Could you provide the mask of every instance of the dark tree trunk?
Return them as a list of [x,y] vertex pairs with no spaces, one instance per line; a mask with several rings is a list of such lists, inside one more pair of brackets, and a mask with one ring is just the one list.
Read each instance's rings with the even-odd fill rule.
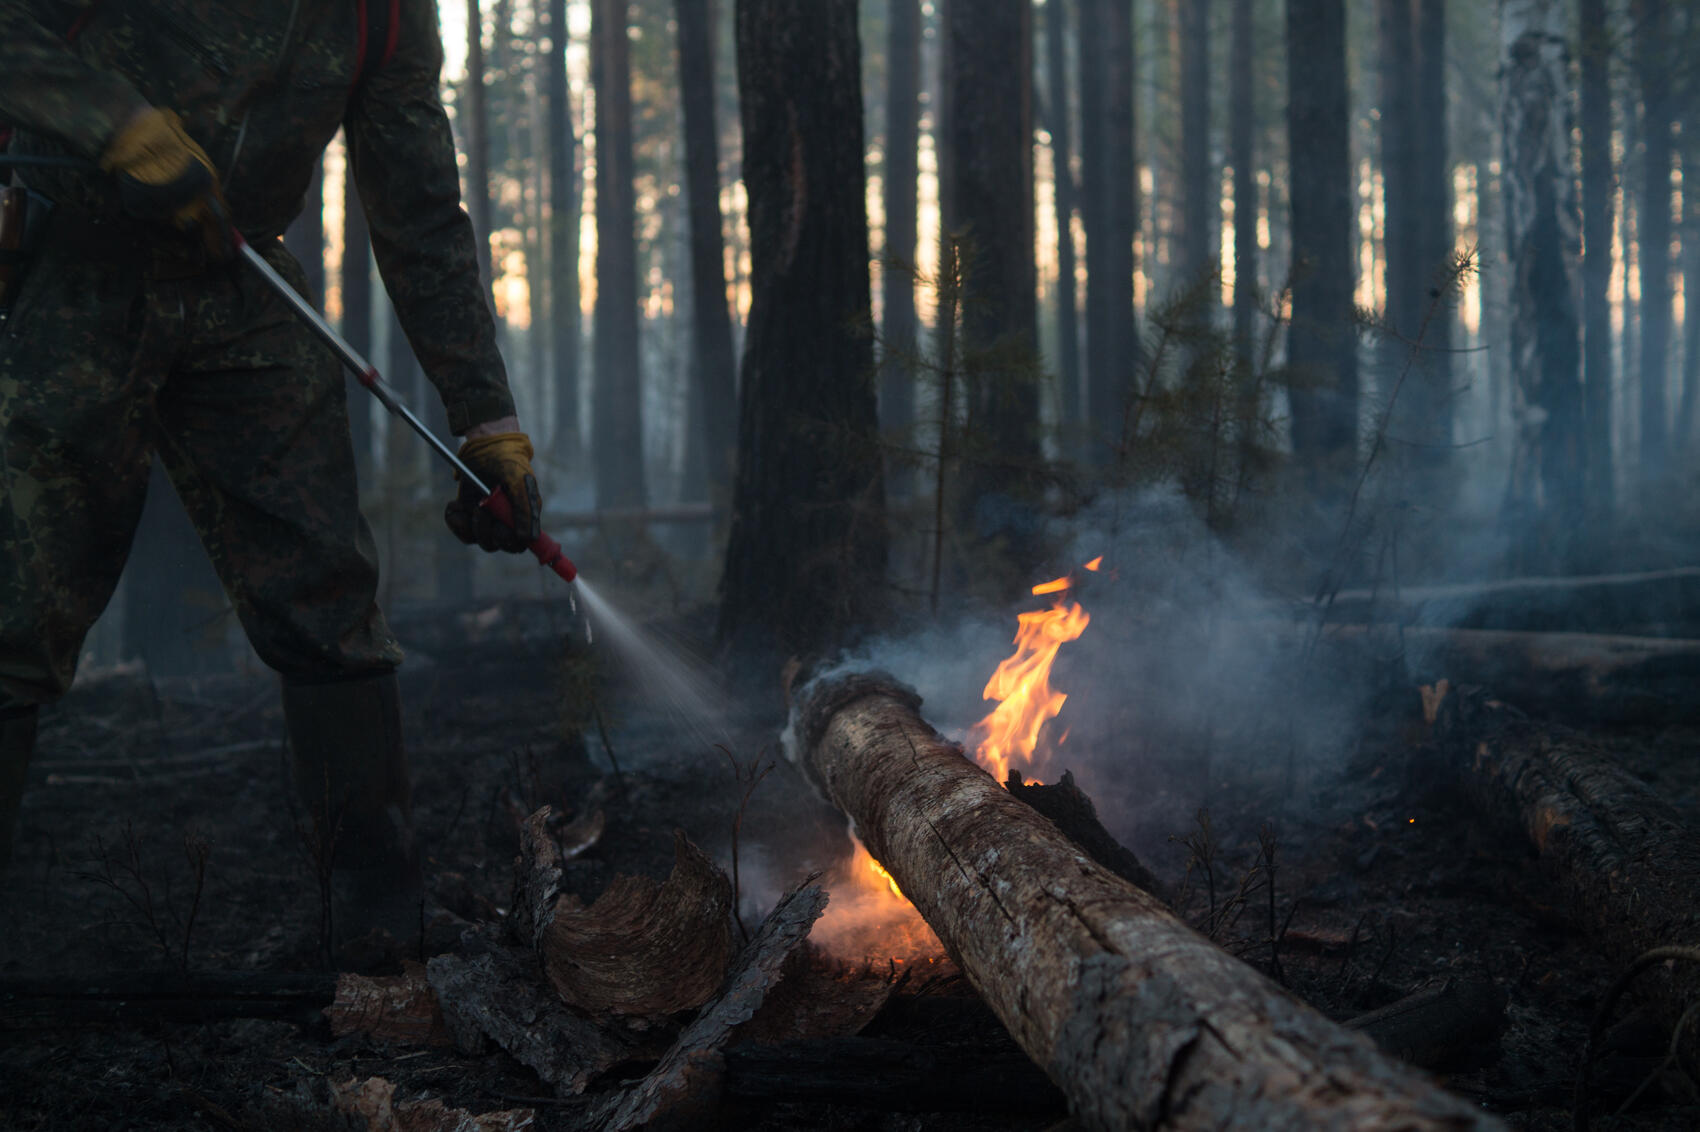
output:
[[1583,238],[1582,283],[1586,427],[1584,446],[1587,453],[1586,503],[1589,514],[1602,517],[1611,514],[1614,498],[1612,416],[1613,356],[1609,284],[1614,265],[1612,238],[1614,224],[1612,142],[1611,38],[1608,27],[1607,0],[1581,0],[1580,53]]
[[325,290],[325,248],[323,212],[324,208],[324,188],[323,163],[322,158],[316,167],[305,198],[301,212],[285,234],[285,245],[301,264],[306,278],[309,300],[322,310]]
[[[952,63],[949,179],[941,186],[959,230],[964,233],[963,338],[969,384],[967,430],[973,448],[966,454],[963,510],[979,517],[973,532],[976,538],[1021,537],[1014,528],[988,526],[988,513],[1015,519],[1009,501],[1031,497],[1040,462],[1036,334],[1031,85],[1031,0],[980,0],[951,6],[945,31]],[[989,500],[1001,500],[995,507],[980,506]]]
[[1234,0],[1231,45],[1230,129],[1229,159],[1233,167],[1234,233],[1234,342],[1239,363],[1248,369],[1255,364],[1253,340],[1259,304],[1257,225],[1259,207],[1255,166],[1255,57],[1254,0]]
[[1570,128],[1569,56],[1565,15],[1559,8],[1501,4],[1507,55],[1502,61],[1502,134],[1505,146],[1502,183],[1507,217],[1507,253],[1510,264],[1511,353],[1518,434],[1508,497],[1508,520],[1516,539],[1517,568],[1575,569],[1585,467],[1580,362],[1579,281],[1580,221]]
[[1140,351],[1134,307],[1134,240],[1137,230],[1139,188],[1135,164],[1134,45],[1131,4],[1123,0],[1081,0],[1079,22],[1082,122],[1082,214],[1087,236],[1087,414],[1098,440],[1093,454],[1100,463],[1122,469],[1134,438],[1124,435]]
[[[1694,433],[1697,400],[1700,396],[1700,195],[1690,187],[1683,195],[1682,263],[1684,304],[1682,361],[1680,401],[1672,440],[1673,450],[1688,454]],[[1700,169],[1700,108],[1691,96],[1684,111],[1682,137],[1684,170]]]
[[[373,293],[370,271],[370,240],[366,216],[354,184],[352,176],[345,178],[342,272],[342,334],[361,355],[370,358],[372,342]],[[368,480],[372,469],[372,409],[374,399],[362,391],[350,389],[349,416],[358,472],[363,482]]]
[[916,392],[914,358],[918,335],[912,268],[916,261],[918,218],[917,202],[922,20],[920,0],[891,0],[888,23],[886,134],[884,149],[884,267],[882,275],[883,344],[879,401],[881,427],[907,445],[915,422]]
[[593,0],[592,34],[594,58],[596,161],[597,291],[594,319],[593,409],[592,436],[595,458],[596,502],[599,508],[638,507],[646,504],[639,353],[638,285],[636,259],[634,171],[627,0]]
[[693,335],[690,428],[686,441],[685,499],[695,501],[724,497],[729,493],[737,443],[735,363],[731,323],[727,305],[721,220],[718,139],[715,109],[713,0],[676,0],[681,104],[683,108],[687,193],[690,223]]
[[573,119],[566,63],[567,34],[566,0],[549,0],[548,23],[551,47],[546,66],[548,141],[550,168],[550,270],[549,303],[553,336],[553,379],[555,394],[555,415],[552,446],[556,461],[565,469],[576,470],[582,459],[579,404],[581,335],[580,294],[578,274],[582,193],[579,140]]
[[1293,454],[1312,491],[1324,498],[1338,498],[1356,455],[1359,387],[1354,305],[1356,212],[1349,152],[1349,100],[1346,76],[1346,22],[1344,0],[1289,0],[1287,10],[1291,224],[1294,267],[1288,356],[1291,379],[1291,431]]
[[467,0],[467,72],[465,81],[466,111],[463,127],[463,142],[467,149],[468,207],[476,238],[478,261],[493,316],[496,311],[490,241],[492,229],[488,145],[488,114],[480,0]]
[[1050,135],[1054,169],[1056,226],[1058,234],[1057,335],[1056,363],[1060,385],[1059,396],[1062,423],[1069,426],[1081,420],[1083,405],[1081,386],[1078,298],[1076,292],[1076,262],[1072,228],[1076,194],[1072,157],[1070,98],[1067,61],[1068,11],[1066,0],[1047,0],[1045,30],[1048,83],[1044,125]]
[[871,620],[885,568],[887,544],[871,339],[866,332],[870,300],[856,0],[737,0],[736,32],[752,267],[752,295],[740,390],[739,458],[719,624],[721,640],[762,654],[817,653]]
[[[1665,0],[1634,0],[1635,61],[1642,106],[1643,167],[1638,239],[1640,291],[1640,399],[1641,419],[1640,465],[1643,493],[1660,491],[1669,469],[1668,345],[1669,341],[1672,135],[1673,109],[1670,96],[1669,15]],[[1643,505],[1654,506],[1658,497],[1644,494]]]
[[[1181,231],[1179,267],[1181,285],[1189,287],[1198,283],[1217,267],[1218,259],[1221,187],[1212,167],[1210,133],[1211,0],[1186,0],[1180,6],[1181,51],[1179,65],[1181,120]],[[1216,305],[1210,302],[1199,314],[1202,319]]]
[[[1404,442],[1399,449],[1412,469],[1432,473],[1443,467],[1451,435],[1448,399],[1451,298],[1442,291],[1452,249],[1450,170],[1447,149],[1444,55],[1445,37],[1444,0],[1380,0],[1380,22],[1382,76],[1381,159],[1385,192],[1386,322],[1391,332],[1382,350],[1383,396],[1393,398],[1392,433]],[[1422,491],[1441,491],[1441,481],[1426,474]]]

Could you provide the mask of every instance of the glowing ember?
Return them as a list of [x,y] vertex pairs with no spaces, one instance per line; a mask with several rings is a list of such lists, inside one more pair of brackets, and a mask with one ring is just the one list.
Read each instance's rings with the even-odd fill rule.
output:
[[[1057,716],[1068,697],[1049,686],[1051,670],[1061,645],[1080,637],[1091,619],[1082,607],[1066,597],[1072,581],[1067,576],[1033,586],[1033,595],[1059,594],[1051,609],[1019,614],[1014,654],[999,664],[985,687],[983,698],[998,701],[998,706],[972,729],[978,739],[974,756],[999,782],[1006,781],[1012,763],[1019,761],[1024,772],[1032,768],[1043,724]],[[1101,556],[1086,564],[1087,570],[1097,570],[1103,561]]]
[[892,876],[871,856],[858,838],[854,840],[854,853],[848,862],[828,873],[827,882],[831,897],[826,911],[811,933],[812,939],[838,958],[855,962],[870,961],[903,963],[934,960],[943,954],[943,948],[929,927],[902,893]]

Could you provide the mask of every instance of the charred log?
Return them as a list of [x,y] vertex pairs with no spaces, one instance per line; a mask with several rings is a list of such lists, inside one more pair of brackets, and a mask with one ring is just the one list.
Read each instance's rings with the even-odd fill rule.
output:
[[1379,1052],[1368,1038],[1340,1028],[1189,928],[1153,898],[1100,866],[973,764],[920,717],[918,697],[881,674],[826,679],[806,689],[791,720],[791,752],[823,793],[851,817],[869,851],[888,869],[1019,1044],[1066,1094],[1077,1119],[1091,1129],[1262,1127],[1266,1128],[1447,1129],[1500,1127],[1498,1122]]
[[[1700,944],[1700,841],[1677,812],[1583,737],[1558,727],[1534,723],[1516,709],[1474,688],[1448,694],[1434,709],[1436,738],[1471,800],[1490,822],[1528,838],[1541,864],[1565,898],[1574,922],[1582,926],[1616,961],[1626,965],[1655,946]],[[1680,964],[1649,971],[1637,985],[1666,1026],[1675,1025],[1686,1005],[1700,1000],[1700,964]]]
[[1086,852],[1094,860],[1133,885],[1167,902],[1167,897],[1156,878],[1138,859],[1136,855],[1114,838],[1102,824],[1090,797],[1079,788],[1071,772],[1065,771],[1058,784],[1025,783],[1019,772],[1012,769],[1006,786],[1012,794],[1045,816],[1067,837]]
[[79,977],[0,976],[0,1032],[78,1024],[168,1021],[201,1022],[241,1018],[280,1020],[308,1024],[323,1021],[323,1012],[337,996],[339,975],[231,971],[152,974],[129,972]]
[[1346,1027],[1369,1035],[1382,1050],[1409,1063],[1433,1070],[1455,1068],[1494,1043],[1505,1026],[1507,995],[1490,979],[1448,979],[1343,1023]]
[[826,1102],[886,1112],[959,1112],[1064,1113],[1067,1101],[1046,1076],[1020,1050],[925,1045],[875,1038],[848,1037],[797,1041],[780,1045],[750,1045],[730,1049],[725,1055],[724,1097],[731,1101],[803,1101]]

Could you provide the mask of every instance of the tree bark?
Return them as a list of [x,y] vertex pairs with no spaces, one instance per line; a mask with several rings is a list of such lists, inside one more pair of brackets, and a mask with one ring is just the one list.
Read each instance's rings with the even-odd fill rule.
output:
[[[342,270],[342,334],[361,355],[370,358],[372,351],[373,291],[370,272],[370,239],[366,217],[352,175],[345,178]],[[372,411],[374,399],[362,391],[350,391],[348,411],[358,473],[363,482],[372,474]]]
[[1610,285],[1614,262],[1612,246],[1615,180],[1611,152],[1612,141],[1611,38],[1607,20],[1607,0],[1581,0],[1580,52],[1583,239],[1581,270],[1584,336],[1584,376],[1586,477],[1584,487],[1588,515],[1602,517],[1611,514],[1614,498],[1612,419],[1613,370]]
[[879,395],[880,422],[883,429],[907,443],[915,424],[916,392],[914,357],[918,339],[918,322],[914,296],[918,225],[918,167],[922,17],[920,0],[892,0],[888,20],[887,70],[888,74],[883,182],[885,225],[882,281],[883,341]]
[[568,40],[566,0],[548,0],[550,47],[546,68],[548,140],[550,171],[550,269],[549,302],[553,340],[554,429],[552,439],[555,456],[565,470],[576,470],[582,459],[582,440],[580,428],[580,354],[582,343],[579,274],[582,185],[581,148],[572,110],[566,59]]
[[715,109],[713,0],[676,0],[681,104],[683,108],[687,199],[689,213],[693,332],[691,408],[687,415],[691,430],[686,441],[685,500],[725,499],[729,495],[737,445],[736,372],[731,322],[727,306],[720,194],[718,138]]
[[1234,343],[1238,362],[1247,372],[1256,365],[1253,341],[1259,304],[1257,225],[1259,210],[1255,165],[1255,55],[1254,0],[1233,0],[1230,78],[1230,132],[1229,159],[1233,167],[1234,235],[1234,279],[1233,302]]
[[[468,206],[476,240],[479,268],[493,317],[497,311],[494,296],[494,282],[490,243],[492,228],[490,193],[487,91],[483,49],[481,0],[467,0],[467,71],[464,88],[466,99],[463,139],[467,154]],[[497,318],[498,330],[502,321]]]
[[879,675],[828,680],[805,690],[792,719],[793,755],[817,786],[850,817],[871,854],[887,868],[1018,1043],[1068,1096],[1075,1119],[1088,1129],[1238,1127],[1372,1129],[1499,1128],[1499,1122],[1379,1053],[1368,1039],[1337,1026],[1187,927],[1152,898],[1090,860],[1040,816],[1008,794],[918,716],[918,698]]
[[1132,5],[1124,0],[1081,0],[1078,26],[1082,109],[1082,214],[1087,240],[1087,418],[1097,434],[1089,454],[1098,464],[1123,471],[1134,439],[1124,434],[1140,359],[1133,281],[1139,193],[1136,164],[1135,61]]
[[[1546,873],[1559,885],[1572,917],[1620,964],[1626,964],[1654,946],[1700,943],[1700,893],[1693,881],[1700,872],[1700,843],[1678,813],[1581,736],[1535,723],[1481,691],[1466,691],[1448,696],[1439,706],[1435,735],[1478,810],[1494,825],[1520,831],[1533,846]],[[1637,982],[1665,1025],[1672,1025],[1700,991],[1700,963],[1663,964]]]
[[[1040,464],[1034,239],[1031,75],[1031,0],[981,0],[951,5],[945,30],[951,61],[951,131],[945,142],[952,152],[944,188],[958,230],[964,234],[962,331],[968,390],[967,435],[975,448],[966,454],[962,504],[976,539],[1004,538],[1019,541],[1031,522],[1015,515],[1033,495]],[[1002,526],[988,520],[988,514],[1010,520]]]
[[1643,167],[1637,248],[1640,284],[1640,466],[1643,506],[1653,506],[1661,501],[1669,466],[1668,348],[1670,332],[1670,300],[1671,176],[1673,155],[1669,12],[1665,0],[1633,0],[1635,64],[1642,106]]
[[597,293],[594,315],[593,407],[592,438],[595,462],[596,500],[598,508],[641,507],[647,502],[643,440],[636,255],[634,166],[627,0],[593,0],[592,34],[594,61],[596,156]]
[[1071,99],[1067,65],[1068,11],[1066,0],[1047,0],[1045,7],[1046,66],[1048,83],[1044,126],[1050,135],[1054,172],[1055,212],[1058,236],[1057,331],[1056,361],[1059,383],[1060,423],[1070,427],[1080,422],[1083,407],[1079,331],[1079,306],[1076,285],[1076,263],[1073,229],[1077,192],[1073,163]]
[[1356,208],[1349,149],[1349,101],[1346,74],[1346,14],[1343,0],[1289,0],[1287,11],[1289,103],[1288,116],[1293,286],[1288,344],[1292,450],[1311,492],[1325,501],[1342,500],[1348,472],[1355,462],[1358,431],[1358,359],[1354,312]]
[[720,640],[759,652],[804,653],[827,648],[873,619],[886,561],[887,540],[871,339],[868,334],[870,299],[859,54],[855,0],[737,0],[736,29],[752,266],[752,295],[740,391],[739,457],[719,623]]
[[1502,182],[1507,215],[1507,252],[1511,266],[1511,347],[1515,419],[1518,431],[1507,503],[1516,563],[1523,571],[1556,562],[1574,569],[1585,468],[1579,342],[1579,212],[1572,156],[1567,11],[1561,0],[1502,0],[1502,131],[1505,149]]
[[[1182,287],[1193,287],[1219,266],[1220,210],[1221,189],[1211,161],[1211,0],[1187,0],[1179,6],[1181,46],[1179,65],[1181,120],[1181,230],[1179,272]],[[1207,324],[1217,304],[1208,301],[1197,317]]]

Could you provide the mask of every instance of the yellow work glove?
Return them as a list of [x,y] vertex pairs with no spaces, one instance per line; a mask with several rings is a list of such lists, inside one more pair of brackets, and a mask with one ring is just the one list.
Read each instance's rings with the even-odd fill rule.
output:
[[458,454],[462,462],[492,490],[505,493],[512,513],[512,526],[501,522],[491,508],[482,506],[480,492],[457,473],[456,478],[460,483],[458,496],[445,507],[445,520],[452,533],[464,543],[475,543],[487,551],[522,552],[540,536],[541,499],[531,462],[534,453],[532,444],[524,432],[505,432],[465,440]]
[[230,232],[229,210],[223,199],[216,169],[203,149],[187,134],[177,113],[152,107],[135,116],[117,131],[100,159],[101,168],[117,175],[121,203],[127,213],[146,221],[171,224],[184,231],[199,230],[211,257],[225,260],[235,251]]

